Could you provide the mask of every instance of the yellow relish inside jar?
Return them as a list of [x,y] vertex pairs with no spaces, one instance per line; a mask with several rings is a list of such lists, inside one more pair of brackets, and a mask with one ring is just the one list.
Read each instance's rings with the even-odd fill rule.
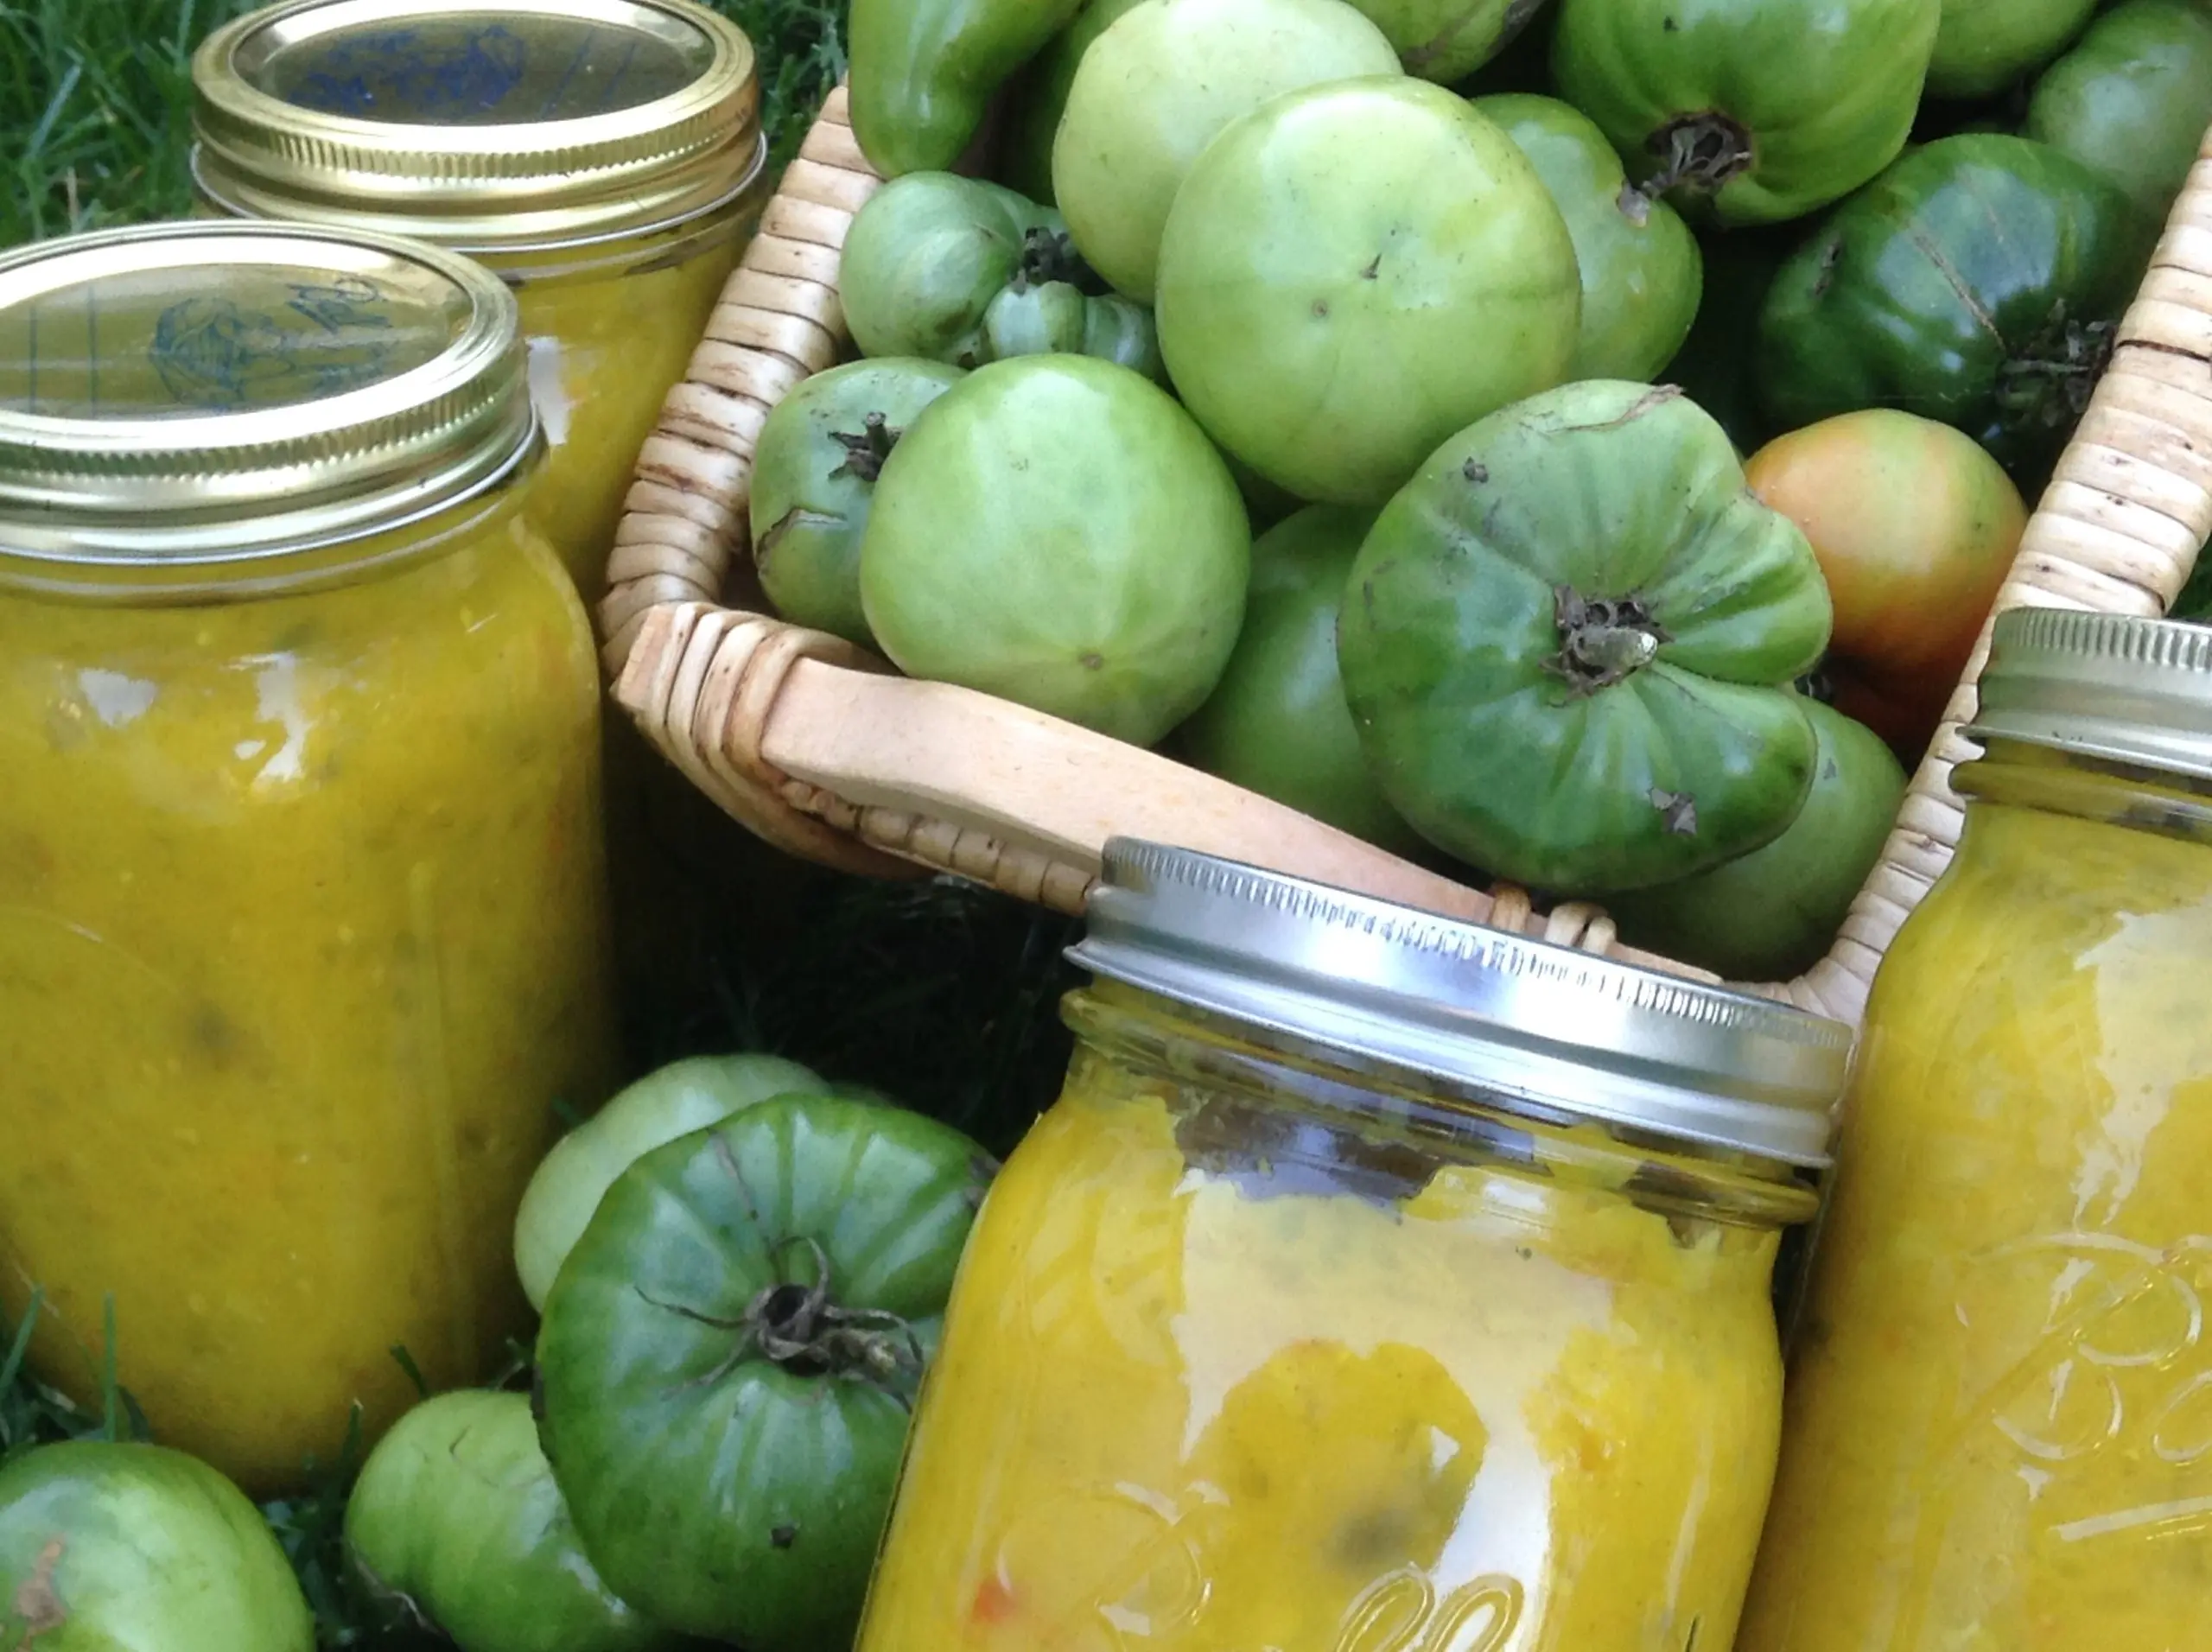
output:
[[416,1394],[395,1347],[437,1388],[484,1380],[525,1322],[508,1254],[514,1210],[564,1108],[588,1108],[612,1081],[596,667],[589,628],[574,587],[521,505],[542,454],[512,294],[478,265],[416,243],[288,226],[196,223],[48,242],[0,259],[0,1318],[34,1329],[33,1369],[82,1402],[98,1404],[105,1358],[158,1433],[258,1490],[283,1489],[337,1457],[356,1405],[372,1435]]
[[902,1481],[860,1637],[861,1652],[1109,1652],[1139,1644],[1185,1652],[1726,1649],[1733,1635],[1774,1469],[1782,1374],[1770,1288],[1781,1231],[1815,1207],[1796,1168],[1821,1164],[1849,1031],[1791,1010],[1179,850],[1115,842],[1076,959],[1096,978],[1065,1004],[1078,1044],[1065,1090],[995,1179],[968,1245],[912,1433]]
[[588,602],[597,598],[638,454],[687,364],[764,202],[764,146],[753,48],[737,26],[691,0],[294,0],[242,17],[210,36],[195,58],[195,185],[205,205],[221,214],[403,234],[479,259],[518,291],[531,384],[550,452],[531,504]]

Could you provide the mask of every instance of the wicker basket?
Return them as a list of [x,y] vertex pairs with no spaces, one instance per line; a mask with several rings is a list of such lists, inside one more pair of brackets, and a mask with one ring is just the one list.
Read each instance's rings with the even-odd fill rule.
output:
[[[746,550],[751,456],[767,411],[802,378],[835,364],[845,337],[837,287],[840,247],[855,213],[880,184],[853,139],[842,88],[827,101],[643,454],[611,562],[601,624],[615,697],[654,744],[730,816],[782,849],[848,872],[891,878],[943,869],[1061,911],[1079,911],[1109,836],[1147,836],[1708,980],[1705,973],[1621,946],[1603,912],[1579,902],[1539,912],[1517,888],[1468,888],[1179,763],[975,691],[907,679],[850,644],[766,617]],[[2175,598],[2212,528],[2212,135],[2209,136],[2092,403],[2033,518],[1997,607],[2039,604],[2154,616]],[[1948,775],[1973,750],[1960,736],[1986,648],[1987,630],[1905,799],[1896,829],[1827,956],[1796,982],[1747,985],[1855,1023],[1885,947],[1949,859],[1963,816]]]

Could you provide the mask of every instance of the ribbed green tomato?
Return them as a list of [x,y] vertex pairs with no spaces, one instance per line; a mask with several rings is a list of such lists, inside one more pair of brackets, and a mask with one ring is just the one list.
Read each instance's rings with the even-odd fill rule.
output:
[[1612,141],[1648,194],[1674,193],[1685,209],[1731,226],[1780,221],[1802,216],[1845,196],[1879,174],[1902,150],[1912,126],[1939,21],[1941,0],[1562,0],[1552,61],[1560,96],[1593,119]]
[[1103,362],[1072,356],[1035,356],[982,368],[938,400],[901,441],[883,468],[862,553],[861,587],[866,619],[886,653],[907,675],[978,689],[1141,746],[1153,744],[1196,708],[1212,690],[1238,635],[1249,575],[1250,535],[1244,504],[1225,465],[1186,411],[1147,379]]
[[1508,136],[1453,93],[1421,80],[1401,77],[1351,81],[1289,94],[1230,128],[1205,151],[1177,195],[1162,245],[1158,315],[1162,346],[1176,390],[1214,439],[1258,473],[1303,499],[1379,505],[1452,431],[1510,401],[1560,382],[1575,349],[1581,292],[1573,240],[1540,175]]
[[1580,327],[1569,378],[1649,380],[1658,375],[1678,353],[1698,313],[1702,290],[1702,258],[1695,238],[1670,205],[1644,197],[1630,185],[1620,161],[1602,132],[1578,111],[1556,99],[1528,93],[1477,98],[1471,105],[1503,129],[1529,159],[1561,211],[1573,243],[1581,279]]
[[2163,222],[2178,194],[2212,123],[2212,9],[2198,0],[2124,0],[2096,20],[2077,46],[2048,70],[2035,87],[2022,132],[2071,155],[2126,191],[2145,214]]
[[1178,189],[1198,157],[1225,127],[1282,94],[1317,84],[1400,73],[1395,52],[1374,24],[1343,0],[1150,0],[1114,22],[1084,55],[1067,101],[1052,154],[1055,196],[1077,249],[1117,290],[1148,303],[1155,295],[1161,235]]
[[519,1208],[516,1226],[516,1256],[520,1280],[532,1306],[542,1309],[561,1267],[607,1189],[622,1171],[648,1151],[779,1094],[822,1090],[820,1077],[797,1063],[764,1053],[687,1058],[662,1067],[630,1085],[555,1145],[532,1177]]
[[1795,978],[1827,951],[1895,824],[1907,776],[1887,745],[1874,733],[1825,704],[1808,699],[1801,703],[1819,742],[1813,781],[1803,805],[1781,836],[1758,849],[1681,882],[1619,895],[1608,903],[1624,940],[1747,983]]
[[848,1652],[894,1485],[912,1401],[971,1224],[995,1165],[949,1126],[899,1109],[817,1095],[780,1097],[649,1153],[611,1187],[553,1289],[537,1346],[545,1450],[592,1563],[624,1599],[681,1632],[781,1652]]
[[460,1391],[427,1400],[403,1417],[371,1454],[348,1500],[345,1526],[349,1559],[367,1597],[386,1607],[395,1628],[423,1628],[443,1634],[462,1652],[656,1652],[675,1646],[675,1636],[649,1622],[607,1590],[585,1554],[542,1451],[529,1398],[516,1393]]
[[1491,873],[1560,894],[1606,894],[1688,877],[1772,841],[1798,813],[1815,772],[1815,737],[1792,683],[1819,659],[1829,639],[1830,602],[1811,548],[1796,525],[1753,499],[1726,433],[1678,391],[1612,381],[1572,384],[1495,414],[1446,442],[1382,512],[1356,561],[1340,625],[1339,665],[1369,763],[1388,798],[1431,842]]
[[959,367],[917,358],[891,358],[851,363],[811,376],[790,391],[767,416],[756,447],[750,501],[750,520],[756,565],[763,589],[782,618],[873,648],[861,603],[859,574],[861,547],[882,462],[921,410],[965,375]]
[[1161,373],[1150,315],[1143,307],[1104,289],[1076,253],[1059,215],[997,184],[945,173],[917,173],[900,177],[879,190],[855,216],[842,253],[838,283],[846,320],[861,351],[872,358],[925,358],[967,368],[1028,354],[1063,353],[1093,355],[1158,378]]
[[2056,57],[2082,30],[2096,10],[2098,0],[1942,0],[1942,15],[1928,77],[1928,92],[1935,97],[1969,99],[1993,97]]
[[0,1469],[0,1646],[10,1652],[313,1652],[315,1636],[310,1614],[289,1563],[261,1514],[227,1478],[193,1457],[151,1445],[86,1441],[44,1446]]
[[2031,492],[2038,486],[2075,424],[2107,357],[2113,328],[2139,282],[2149,252],[2149,224],[2117,187],[2047,144],[2003,135],[1967,133],[1920,147],[1835,213],[1784,264],[1770,289],[1760,322],[1758,375],[1765,407],[1783,429],[1869,407],[1893,407],[1958,427],[1981,443]]
[[1211,697],[1177,734],[1179,753],[1198,767],[1395,853],[1417,853],[1421,842],[1389,805],[1369,772],[1345,698],[1337,657],[1338,622],[1348,575],[1376,513],[1367,510],[1313,505],[1286,519],[1255,542],[1250,594],[1238,645]]

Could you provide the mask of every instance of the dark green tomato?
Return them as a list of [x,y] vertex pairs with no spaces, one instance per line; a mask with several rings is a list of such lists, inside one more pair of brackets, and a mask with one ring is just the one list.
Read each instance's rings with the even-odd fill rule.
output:
[[832,1096],[779,1097],[648,1153],[615,1181],[554,1285],[537,1345],[543,1444],[587,1552],[608,1585],[641,1611],[679,1631],[778,1652],[843,1652],[849,1647],[901,1458],[911,1405],[970,1225],[995,1166],[962,1134],[922,1115]]
[[855,217],[842,254],[838,286],[854,342],[871,359],[922,358],[969,369],[1024,353],[1090,353],[1159,379],[1163,378],[1149,310],[1108,291],[1077,254],[1058,215],[997,184],[944,173],[920,173],[899,178],[880,188]]
[[751,499],[753,543],[761,585],[778,613],[789,620],[874,647],[861,608],[859,583],[861,547],[880,470],[901,434],[932,401],[966,375],[959,367],[918,358],[886,358],[848,364],[813,376],[794,387],[768,416],[756,448]]
[[1445,444],[1383,511],[1356,561],[1340,625],[1339,664],[1368,760],[1387,797],[1433,843],[1492,874],[1566,895],[1647,887],[1700,872],[1774,839],[1799,810],[1813,775],[1815,739],[1792,683],[1826,649],[1832,611],[1817,562],[1801,531],[1749,494],[1742,466],[1720,426],[1678,391],[1614,381],[1584,381],[1536,397],[1488,417]]
[[1378,25],[1398,54],[1407,73],[1440,84],[1456,84],[1494,59],[1518,38],[1548,0],[1351,0]]
[[999,142],[1001,181],[1034,200],[1051,205],[1054,199],[1052,169],[1052,146],[1084,54],[1107,28],[1141,0],[1088,0],[1073,21],[1037,56],[1013,87]]
[[542,1450],[529,1399],[521,1394],[462,1390],[428,1400],[404,1416],[370,1455],[346,1505],[346,1532],[349,1559],[368,1596],[388,1609],[392,1624],[442,1632],[463,1652],[651,1652],[676,1645],[676,1636],[645,1620],[607,1589],[584,1554]]
[[1895,823],[1907,777],[1889,747],[1874,733],[1827,706],[1808,698],[1802,705],[1819,741],[1814,781],[1801,810],[1780,836],[1761,848],[1682,882],[1620,895],[1608,904],[1624,940],[1743,982],[1795,978],[1827,951]]
[[518,1275],[532,1306],[541,1310],[559,1269],[607,1190],[623,1170],[648,1151],[777,1095],[824,1087],[817,1075],[796,1063],[763,1053],[690,1057],[668,1064],[632,1083],[557,1142],[533,1173],[517,1215],[515,1247]]
[[1574,245],[1583,289],[1580,331],[1569,378],[1652,379],[1680,351],[1700,308],[1703,266],[1697,242],[1680,216],[1665,201],[1653,201],[1630,187],[1618,157],[1601,131],[1578,111],[1555,99],[1531,94],[1476,98],[1471,105],[1501,126],[1528,157],[1559,206]]
[[1999,93],[2056,56],[2079,35],[2096,10],[2097,0],[1943,0],[1942,22],[1929,72],[1927,91],[1935,98],[1975,99]]
[[2198,0],[2126,0],[2097,19],[2076,48],[2049,69],[2034,89],[2023,132],[2072,155],[2123,189],[2146,215],[2163,222],[2177,196],[2212,121],[2212,11]]
[[1682,206],[1730,226],[1798,218],[1844,196],[1874,177],[1897,156],[1910,133],[1940,16],[1940,0],[1562,0],[1552,61],[1560,94],[1604,129],[1649,194],[1675,192]]
[[1072,18],[1082,0],[853,0],[849,22],[850,118],[859,143],[870,163],[887,177],[950,168],[981,130],[989,98]]
[[1387,804],[1367,767],[1345,699],[1337,658],[1338,620],[1348,575],[1375,511],[1315,505],[1292,516],[1254,543],[1250,593],[1237,647],[1211,697],[1178,734],[1179,750],[1194,766],[1397,854],[1418,854],[1421,842]]
[[1723,425],[1742,454],[1751,454],[1776,433],[1761,406],[1754,374],[1758,319],[1777,273],[1795,244],[1797,234],[1789,226],[1764,228],[1705,232],[1700,238],[1703,270],[1703,291],[1699,312],[1686,341],[1667,370],[1667,376]]
[[0,1471],[0,1647],[10,1652],[314,1652],[315,1626],[291,1566],[259,1511],[218,1471],[180,1452],[149,1445],[85,1442],[51,1445],[29,1452]]
[[1766,410],[1786,429],[1866,407],[1894,407],[1955,426],[1981,442],[2031,492],[2068,438],[2108,356],[2113,327],[2139,281],[2149,249],[2145,221],[2117,188],[2050,146],[2009,136],[1975,134],[1942,139],[1914,152],[1834,214],[1787,262],[1777,277],[1761,316],[1757,371]]

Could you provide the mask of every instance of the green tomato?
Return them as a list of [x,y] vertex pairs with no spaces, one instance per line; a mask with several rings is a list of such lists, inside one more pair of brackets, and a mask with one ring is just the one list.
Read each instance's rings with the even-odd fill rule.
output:
[[1386,803],[1366,766],[1345,697],[1337,660],[1338,620],[1347,577],[1375,511],[1316,505],[1287,518],[1254,543],[1250,596],[1238,645],[1213,696],[1178,733],[1177,747],[1194,766],[1397,854],[1419,854],[1422,842]]
[[860,146],[871,164],[887,178],[953,168],[977,136],[991,98],[1071,20],[1082,0],[852,0],[847,30],[850,60],[850,119]]
[[1941,0],[1562,0],[1552,61],[1560,96],[1593,119],[1636,170],[1647,194],[1677,192],[1684,206],[1731,226],[1799,218],[1845,196],[1875,176],[1901,152],[1912,126],[1940,16]]
[[1049,206],[1056,203],[1052,172],[1053,146],[1078,67],[1090,46],[1116,20],[1143,0],[1090,0],[1075,18],[1032,63],[1012,89],[1001,139],[1001,181],[1031,199]]
[[1754,499],[1725,431],[1679,391],[1611,380],[1565,386],[1493,416],[1446,442],[1384,511],[1355,562],[1340,627],[1339,664],[1369,762],[1390,801],[1430,842],[1493,874],[1562,895],[1611,893],[1690,876],[1773,840],[1798,812],[1815,771],[1815,735],[1791,683],[1819,659],[1829,638],[1831,607],[1813,550],[1796,525]]
[[1548,0],[1351,0],[1356,6],[1378,24],[1398,53],[1406,72],[1440,84],[1457,84],[1491,61],[1516,40]]
[[846,1652],[898,1474],[912,1401],[974,1216],[995,1166],[955,1129],[912,1113],[821,1096],[783,1097],[656,1150],[617,1179],[554,1289],[538,1344],[544,1446],[588,1552],[609,1585],[640,1609],[680,1631],[782,1652]]
[[1660,373],[1680,351],[1698,313],[1702,287],[1702,260],[1696,239],[1671,206],[1649,200],[1629,184],[1623,165],[1603,133],[1575,109],[1554,98],[1524,94],[1477,98],[1471,106],[1497,123],[1527,156],[1560,207],[1573,240],[1581,278],[1580,327],[1569,378],[1649,380]]
[[2162,222],[2174,204],[2212,123],[2212,10],[2195,0],[2125,0],[2095,21],[2077,47],[2048,70],[2034,89],[2023,131],[2074,156],[2126,191],[2146,216]]
[[1250,537],[1246,511],[1231,474],[1188,414],[1139,374],[1079,356],[1036,356],[983,368],[940,398],[906,435],[884,467],[862,554],[861,586],[867,620],[887,656],[909,675],[976,688],[1138,745],[1151,745],[1195,709],[1212,689],[1236,641],[1248,585]]
[[1149,302],[1154,296],[1161,236],[1178,189],[1202,150],[1230,124],[1284,93],[1323,83],[1400,73],[1396,54],[1379,29],[1344,0],[1147,0],[1107,29],[1081,60],[1052,151],[1055,193],[1077,248],[1100,275],[1122,292]]
[[151,1445],[88,1442],[54,1444],[27,1452],[0,1470],[0,1645],[11,1652],[314,1652],[314,1624],[291,1566],[260,1513],[227,1478],[191,1457]]
[[2031,492],[2070,435],[2108,355],[2113,327],[2139,283],[2149,251],[2145,222],[2116,187],[2050,146],[2010,136],[1973,134],[1944,138],[1916,150],[1829,218],[1777,274],[1761,316],[1757,370],[1764,403],[1781,428],[1795,429],[1865,407],[1893,407],[1958,427],[1986,447]]
[[1823,703],[1808,699],[1802,705],[1818,741],[1813,783],[1801,810],[1779,836],[1760,848],[1681,882],[1618,896],[1608,905],[1625,940],[1744,982],[1793,979],[1827,952],[1886,842],[1902,803],[1908,779],[1893,753],[1876,734]]
[[386,1605],[396,1623],[443,1634],[462,1652],[648,1652],[675,1646],[675,1636],[648,1622],[607,1590],[584,1554],[541,1447],[530,1400],[521,1394],[463,1391],[439,1395],[416,1407],[386,1434],[365,1463],[346,1506],[345,1527],[349,1560],[368,1597]]
[[690,1058],[668,1064],[627,1087],[555,1145],[531,1179],[517,1215],[515,1247],[518,1274],[531,1305],[542,1311],[556,1276],[610,1185],[632,1163],[652,1149],[779,1095],[821,1090],[822,1079],[798,1064],[763,1053]]
[[943,172],[903,175],[878,191],[855,216],[840,257],[839,288],[848,326],[863,353],[872,358],[922,358],[968,368],[1022,354],[1058,353],[1094,354],[1155,378],[1163,377],[1148,311],[1103,289],[1076,252],[1058,215],[997,184]]
[[860,549],[881,465],[904,430],[928,404],[965,375],[958,367],[920,359],[890,358],[849,364],[810,377],[794,387],[769,414],[756,446],[751,495],[752,537],[761,586],[780,616],[873,648],[859,598]]
[[1971,100],[1995,96],[2057,55],[2082,32],[2097,9],[2098,0],[1942,0],[1941,22],[1926,86],[1931,97]]
[[1230,127],[1205,152],[1177,195],[1162,246],[1159,314],[1161,346],[1175,386],[1210,435],[1261,474],[1304,499],[1345,505],[1380,505],[1447,435],[1500,406],[1561,381],[1575,350],[1581,291],[1573,240],[1541,177],[1510,137],[1452,93],[1421,80],[1359,80],[1288,94]]

